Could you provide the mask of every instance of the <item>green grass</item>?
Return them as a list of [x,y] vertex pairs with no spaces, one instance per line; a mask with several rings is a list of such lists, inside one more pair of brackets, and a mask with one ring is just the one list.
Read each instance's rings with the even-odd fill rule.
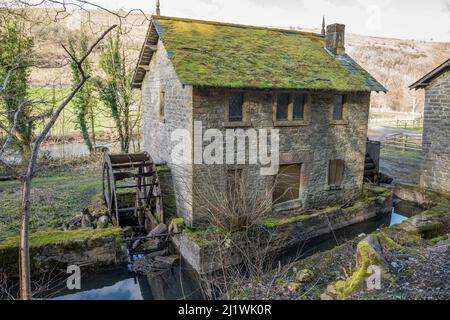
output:
[[[33,186],[31,200],[31,209],[30,226],[31,230],[45,230],[60,227],[63,223],[81,213],[82,209],[90,205],[94,196],[102,191],[101,171],[99,166],[87,166],[89,167],[66,168],[63,170],[52,170],[44,175],[33,179]],[[19,228],[19,217],[21,202],[21,187],[19,182],[15,181],[9,182],[0,182],[0,241],[11,236],[17,235]]]
[[379,119],[392,120],[396,119],[397,115],[397,114],[385,112],[370,112],[369,118],[372,119]]
[[[29,98],[40,111],[50,110],[63,101],[71,92],[70,88],[56,88],[54,91],[53,88],[29,88]],[[79,130],[77,126],[75,105],[73,103],[69,103],[60,116],[57,122],[51,132],[52,135],[70,135],[79,133]],[[108,116],[106,114],[101,102],[98,102],[98,105],[95,111],[95,130],[99,133],[107,131],[107,127],[111,127],[114,126],[113,120]],[[43,124],[41,123],[37,125],[36,130],[40,130],[43,128]]]
[[[94,240],[110,237],[112,237],[119,242],[121,240],[122,232],[122,228],[109,228],[105,229],[82,229],[70,231],[53,230],[49,231],[41,231],[30,234],[30,247],[42,247],[53,244],[67,244],[75,241]],[[0,242],[0,250],[11,248],[18,247],[19,243],[19,236],[15,236],[7,239],[7,240]]]

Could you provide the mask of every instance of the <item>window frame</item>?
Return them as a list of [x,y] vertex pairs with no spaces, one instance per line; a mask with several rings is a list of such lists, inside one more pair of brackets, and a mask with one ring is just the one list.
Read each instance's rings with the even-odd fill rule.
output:
[[[276,111],[275,118],[277,122],[288,121],[290,120],[290,108],[292,95],[289,93],[278,93],[276,97]],[[286,116],[285,118],[279,118],[280,105],[280,101],[281,97],[287,98],[287,101],[283,101],[283,102],[287,102],[285,106],[282,106],[286,108],[285,112]]]
[[[227,94],[227,97],[225,103],[225,119],[224,126],[227,127],[231,128],[240,127],[250,127],[251,123],[248,121],[248,117],[246,109],[246,95],[244,91],[232,91]],[[238,94],[242,95],[242,117],[241,121],[230,121],[230,102],[231,96],[234,94]]]
[[[346,167],[345,160],[341,159],[331,159],[328,163],[327,185],[328,185],[329,190],[341,190],[343,184],[345,180],[345,169]],[[341,167],[341,171],[337,171],[339,167]],[[333,169],[334,167],[334,171],[333,173]]]
[[[274,126],[285,127],[308,126],[310,122],[310,113],[311,95],[306,92],[300,91],[283,91],[275,94],[274,102],[273,107],[273,122]],[[278,119],[278,105],[280,95],[289,95],[288,110],[288,115],[287,119]],[[294,118],[294,108],[295,98],[299,95],[303,96],[303,119],[297,118],[299,119]]]
[[[301,199],[302,191],[302,181],[303,167],[304,163],[292,163],[290,164],[286,164],[280,165],[279,170],[279,172],[275,175],[274,188],[272,192],[272,202],[274,206],[276,206],[297,201]],[[285,191],[281,193],[280,199],[276,199],[275,197],[277,194],[277,188],[278,182],[277,180],[280,174],[282,174],[282,168],[284,167],[288,168],[290,167],[294,167],[294,166],[298,168],[298,178],[296,182],[298,184],[294,189],[294,190],[298,190],[298,193],[295,198],[285,199],[282,198],[286,197],[286,194],[289,193],[289,189],[283,190]],[[284,201],[279,201],[283,199]]]
[[[305,111],[307,103],[308,96],[304,93],[300,93],[296,92],[298,93],[294,93],[292,97],[292,106],[293,104],[292,117],[293,121],[304,121],[305,119]],[[302,116],[301,118],[296,118],[295,115],[295,98],[299,96],[303,97],[302,98],[302,102],[303,102],[301,106]]]
[[[348,101],[349,97],[348,94],[344,93],[337,93],[333,95],[332,103],[330,113],[330,121],[332,125],[348,125],[348,121],[346,117],[346,115],[348,107]],[[340,96],[342,97],[341,115],[341,119],[335,119],[336,97],[337,97]]]
[[165,121],[165,114],[166,96],[166,92],[163,90],[160,91],[159,102],[159,120],[164,123]]

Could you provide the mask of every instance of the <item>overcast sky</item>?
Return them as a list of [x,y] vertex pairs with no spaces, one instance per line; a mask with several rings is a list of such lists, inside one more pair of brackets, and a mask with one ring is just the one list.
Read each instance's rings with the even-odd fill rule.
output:
[[[231,22],[267,26],[276,26],[280,27],[299,26],[306,28],[317,28],[321,26],[322,16],[325,15],[327,24],[337,22],[346,24],[348,32],[374,36],[391,37],[407,39],[445,41],[450,43],[450,0],[289,0],[161,0],[161,15]],[[156,0],[91,0],[95,2],[116,9],[140,8],[147,12],[154,12]]]

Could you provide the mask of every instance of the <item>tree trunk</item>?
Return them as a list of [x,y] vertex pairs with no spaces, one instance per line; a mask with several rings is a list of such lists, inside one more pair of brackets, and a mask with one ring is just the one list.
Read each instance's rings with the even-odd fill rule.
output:
[[29,230],[28,230],[30,206],[31,177],[32,176],[27,175],[24,179],[22,185],[22,210],[21,215],[20,238],[20,255],[19,259],[20,263],[20,298],[23,300],[31,300],[31,290],[30,267],[29,242]]
[[95,122],[94,111],[91,105],[90,110],[91,129],[92,142],[94,153],[95,153],[97,149],[96,141],[95,128]]

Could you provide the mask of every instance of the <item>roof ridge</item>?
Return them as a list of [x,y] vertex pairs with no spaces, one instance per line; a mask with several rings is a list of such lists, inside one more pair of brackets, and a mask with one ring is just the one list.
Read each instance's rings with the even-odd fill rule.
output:
[[185,22],[200,23],[215,25],[220,26],[226,26],[240,28],[253,29],[273,31],[289,33],[294,33],[298,34],[303,35],[315,36],[319,38],[323,38],[323,36],[317,33],[304,31],[287,29],[271,27],[259,26],[241,24],[218,21],[214,21],[197,19],[183,18],[179,17],[165,16],[152,16],[152,20],[173,20]]

